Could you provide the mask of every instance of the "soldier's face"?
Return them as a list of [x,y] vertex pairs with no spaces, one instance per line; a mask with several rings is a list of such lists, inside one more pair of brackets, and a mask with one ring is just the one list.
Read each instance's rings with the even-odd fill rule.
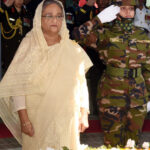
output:
[[62,9],[58,5],[54,3],[55,4],[51,4],[47,6],[46,7],[42,12],[42,17],[41,22],[42,30],[43,32],[48,34],[49,33],[58,34],[60,30],[62,25],[63,15]]
[[14,0],[14,6],[18,8],[21,8],[23,6],[24,0]]
[[120,6],[120,16],[122,16],[124,18],[134,18],[135,12],[134,6]]
[[90,6],[94,6],[94,5],[96,1],[97,0],[87,0],[87,4]]

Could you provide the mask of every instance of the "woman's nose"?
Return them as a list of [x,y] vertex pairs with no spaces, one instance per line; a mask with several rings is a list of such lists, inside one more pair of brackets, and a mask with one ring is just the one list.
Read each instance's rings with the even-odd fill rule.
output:
[[53,16],[52,20],[53,22],[57,22],[57,17],[55,16]]

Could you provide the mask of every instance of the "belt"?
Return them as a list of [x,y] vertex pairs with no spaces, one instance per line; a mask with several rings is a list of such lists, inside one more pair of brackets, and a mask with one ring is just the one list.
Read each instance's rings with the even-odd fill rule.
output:
[[131,69],[127,68],[121,68],[113,67],[108,65],[106,68],[106,73],[109,75],[117,77],[133,78],[135,78],[141,75],[142,73],[142,69],[140,68]]

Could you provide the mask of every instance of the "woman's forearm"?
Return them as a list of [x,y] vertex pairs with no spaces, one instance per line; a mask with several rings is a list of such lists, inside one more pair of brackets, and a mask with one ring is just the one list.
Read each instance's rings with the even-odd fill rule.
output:
[[27,135],[32,137],[34,134],[34,130],[33,126],[28,117],[27,110],[25,109],[21,109],[23,110],[19,110],[18,112],[21,124],[21,130],[24,134],[28,134]]
[[27,110],[25,109],[21,109],[23,110],[19,110],[18,113],[20,120],[21,123],[25,123],[29,121],[29,116],[28,118]]

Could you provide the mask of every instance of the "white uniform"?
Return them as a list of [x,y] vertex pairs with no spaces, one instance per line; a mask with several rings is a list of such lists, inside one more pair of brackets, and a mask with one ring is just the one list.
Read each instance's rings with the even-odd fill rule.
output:
[[149,32],[150,30],[150,20],[149,20],[146,18],[150,18],[150,10],[145,8],[145,7],[144,5],[142,10],[141,10],[138,8],[137,7],[134,21],[134,25],[140,27],[147,29]]

